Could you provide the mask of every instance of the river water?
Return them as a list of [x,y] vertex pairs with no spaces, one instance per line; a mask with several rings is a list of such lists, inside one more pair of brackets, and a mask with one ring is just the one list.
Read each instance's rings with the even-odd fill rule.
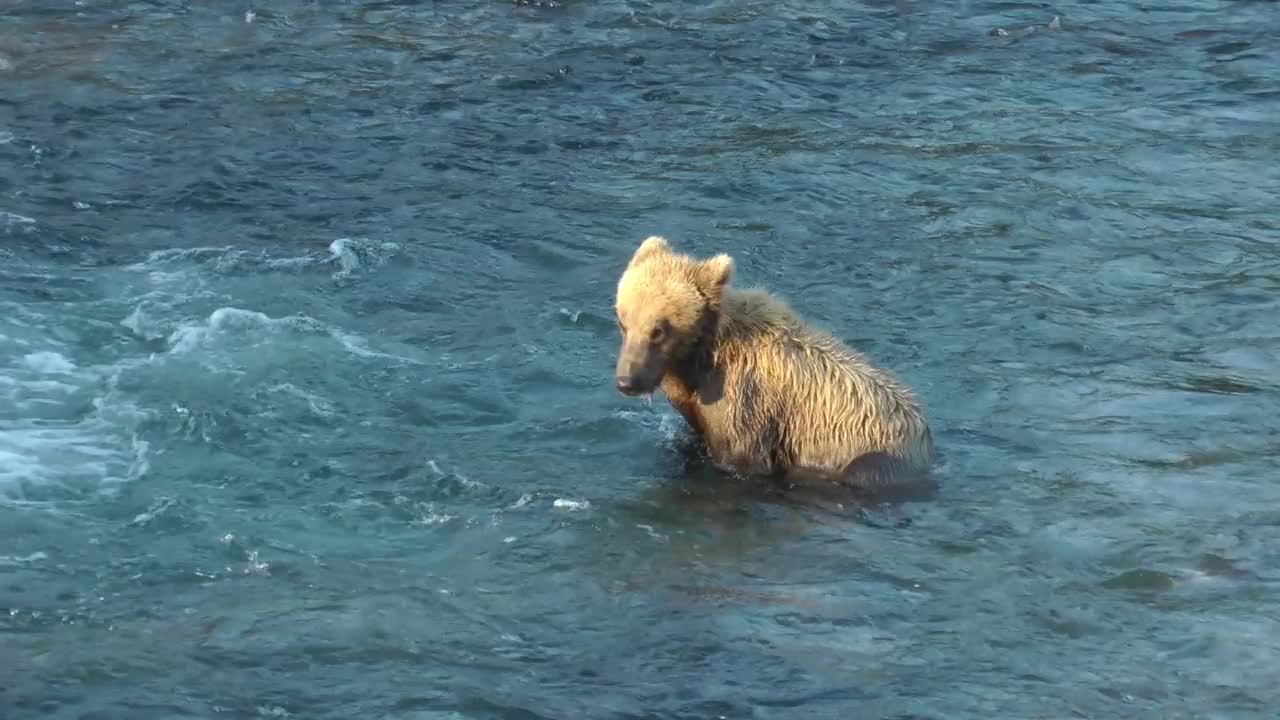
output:
[[[1280,697],[1280,218],[1280,8],[1271,2],[689,2],[276,2],[8,2],[0,32],[0,718],[34,718],[1233,718],[1272,717]],[[850,513],[759,495],[691,460],[684,425],[659,395],[651,405],[613,391],[613,285],[633,248],[654,232],[697,254],[733,253],[740,283],[766,285],[909,382],[926,407],[942,454],[937,498]]]

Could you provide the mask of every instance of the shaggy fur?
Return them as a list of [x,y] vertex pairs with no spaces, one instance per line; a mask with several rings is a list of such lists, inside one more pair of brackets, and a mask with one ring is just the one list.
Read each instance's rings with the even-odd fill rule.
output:
[[662,237],[652,236],[641,243],[619,281],[615,306],[623,338],[616,372],[619,391],[630,396],[651,393],[658,387],[704,442],[713,463],[752,475],[782,476],[793,483],[836,481],[883,489],[885,485],[923,476],[936,457],[931,433],[919,407],[905,386],[827,333],[810,326],[783,303],[763,291],[728,287],[735,263],[724,253],[704,261],[674,252]]

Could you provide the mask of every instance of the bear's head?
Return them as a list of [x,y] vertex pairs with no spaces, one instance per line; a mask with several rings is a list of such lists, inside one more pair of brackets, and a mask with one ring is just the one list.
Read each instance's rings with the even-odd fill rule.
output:
[[734,261],[724,253],[703,261],[674,252],[663,237],[651,236],[639,246],[619,280],[616,299],[617,320],[622,339],[615,371],[617,390],[626,395],[652,394],[672,365],[689,357],[702,341],[709,339],[715,331],[724,289],[733,271]]

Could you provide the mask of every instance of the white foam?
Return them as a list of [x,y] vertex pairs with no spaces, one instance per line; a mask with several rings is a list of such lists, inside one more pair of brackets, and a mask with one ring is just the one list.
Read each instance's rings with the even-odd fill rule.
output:
[[383,265],[389,258],[401,249],[396,243],[371,241],[366,238],[338,238],[329,245],[329,261],[337,263],[339,270],[334,275],[334,279],[344,279],[364,267],[369,266],[375,267]]
[[143,340],[165,340],[171,355],[189,354],[198,350],[208,356],[250,348],[267,343],[280,343],[283,350],[292,335],[298,334],[332,338],[350,355],[420,365],[424,362],[402,354],[386,352],[371,347],[368,340],[356,334],[303,315],[272,317],[261,311],[227,304],[212,311],[203,321],[195,320],[182,307],[202,306],[208,308],[211,301],[224,303],[235,296],[224,293],[216,276],[224,274],[240,277],[251,273],[337,266],[334,279],[385,263],[400,247],[394,243],[342,237],[329,243],[328,253],[314,252],[294,257],[273,258],[263,254],[219,246],[152,251],[145,260],[127,266],[128,276],[141,277],[145,283],[134,287],[128,312],[118,323]]
[[213,311],[204,323],[183,325],[171,333],[169,340],[171,353],[179,354],[189,352],[210,344],[214,341],[236,333],[252,336],[256,334],[260,336],[288,325],[301,326],[316,325],[315,321],[304,317],[274,319],[261,312],[232,307],[222,307]]
[[217,248],[209,247],[174,249],[169,249],[150,252],[144,261],[128,265],[125,269],[133,271],[150,272],[155,270],[155,266],[162,265],[175,261],[187,261],[192,260],[198,262],[207,257],[218,257],[234,251],[230,246]]
[[381,358],[403,360],[410,362],[417,362],[410,359],[379,352],[369,349],[365,340],[357,335],[335,331],[333,334],[334,338],[338,340],[348,352],[362,357],[373,358]]
[[353,242],[347,238],[341,238],[332,242],[329,247],[332,256],[340,266],[342,272],[349,273],[359,268],[361,265],[359,258],[353,248]]
[[335,413],[333,405],[323,397],[302,389],[291,383],[281,383],[268,388],[272,392],[277,392],[289,395],[306,401],[313,413],[323,417],[332,417]]
[[199,247],[154,251],[149,253],[145,260],[125,266],[128,271],[145,273],[155,287],[170,287],[180,282],[188,287],[182,294],[188,294],[192,286],[200,288],[206,286],[208,270],[217,275],[241,275],[264,271],[271,272],[300,269],[325,263],[328,259],[318,252],[294,257],[274,258],[260,252],[253,252],[226,247]]
[[145,260],[126,266],[131,271],[148,273],[157,284],[173,283],[175,276],[185,276],[194,268],[207,267],[220,274],[242,274],[248,272],[294,270],[336,264],[339,268],[334,274],[334,279],[343,279],[363,268],[381,266],[400,250],[400,245],[390,242],[377,242],[362,238],[344,238],[333,240],[327,247],[327,253],[313,252],[291,257],[271,257],[259,252],[253,252],[227,247],[206,247],[163,250],[151,252]]
[[45,374],[65,374],[73,371],[77,368],[70,360],[60,353],[48,351],[40,351],[26,354],[23,359],[30,368]]
[[33,218],[28,217],[5,211],[0,211],[0,223],[7,224],[33,224],[37,221]]
[[426,526],[433,526],[445,524],[458,518],[458,515],[445,513],[443,514],[429,511],[417,519],[411,524]]
[[270,564],[259,560],[259,553],[257,550],[249,551],[246,561],[246,565],[242,571],[245,575],[269,575]]
[[676,441],[684,431],[686,425],[684,420],[670,408],[667,402],[657,403],[651,401],[646,404],[646,409],[642,411],[626,409],[616,411],[616,415],[630,422],[635,422],[644,427],[651,429],[658,437],[660,441],[670,444]]
[[165,497],[154,501],[147,510],[136,515],[133,519],[130,524],[135,526],[148,524],[171,507],[175,506],[176,502],[173,498]]
[[[37,348],[16,356],[17,362],[0,370],[0,500],[8,504],[26,502],[33,492],[38,496],[42,487],[57,487],[77,492],[109,491],[116,484],[138,478],[147,471],[147,444],[136,437],[135,431],[144,415],[118,391],[115,381],[123,366],[113,365],[80,367],[57,349],[63,344],[48,335],[29,334],[23,349]],[[18,343],[7,341],[0,345],[0,351],[14,349]],[[85,402],[91,400],[89,412],[84,411]]]
[[32,563],[47,559],[47,554],[42,551],[38,551],[25,556],[14,556],[0,555],[0,566],[13,565],[19,565]]
[[[241,338],[253,345],[270,340],[278,333],[287,332],[331,338],[349,353],[362,357],[388,359],[420,365],[417,360],[370,349],[365,339],[357,335],[332,328],[311,317],[301,315],[273,318],[262,312],[233,307],[223,307],[214,310],[204,323],[182,325],[169,334],[168,340],[171,354],[183,354],[199,350],[229,349],[228,339]],[[123,321],[140,326],[143,318],[135,317],[136,311]]]
[[[362,336],[303,314],[277,317],[235,302],[244,287],[241,280],[254,274],[304,271],[352,275],[371,271],[399,250],[398,245],[358,238],[342,238],[299,254],[282,257],[227,247],[180,248],[153,252],[104,280],[100,287],[115,290],[101,301],[119,308],[119,324],[138,338],[165,343],[161,352],[115,344],[90,358],[72,346],[81,340],[68,330],[87,318],[73,316],[60,324],[58,315],[77,308],[0,303],[0,502],[42,504],[51,496],[66,497],[62,489],[75,493],[110,491],[114,485],[146,474],[150,448],[136,433],[148,416],[135,402],[136,382],[156,371],[187,374],[192,357],[208,368],[274,378],[263,389],[284,396],[299,410],[327,419],[339,414],[333,403],[303,383],[280,382],[276,365],[291,366],[319,355],[331,355],[336,363],[359,357],[422,365],[422,361],[384,351]],[[37,219],[0,210],[0,227],[36,228]],[[22,268],[23,277],[38,278],[50,269],[36,265]],[[123,371],[131,378],[130,387],[122,392],[115,383]],[[219,383],[223,378],[204,375],[189,381]],[[136,401],[145,402],[156,393],[154,385]],[[106,359],[122,349],[133,354],[121,359]],[[427,522],[441,522],[445,518],[428,516]]]
[[121,320],[120,324],[141,338],[152,340],[163,338],[166,334],[153,329],[153,325],[144,309],[144,305],[139,303],[127,317]]
[[660,417],[658,430],[663,440],[669,443],[674,441],[683,433],[686,426],[684,420],[679,416],[671,412],[664,412]]
[[121,439],[99,420],[91,420],[58,427],[0,427],[0,493],[8,494],[27,486],[52,485],[82,489],[99,488],[139,477],[147,471],[147,444],[134,438],[128,452],[121,447]]

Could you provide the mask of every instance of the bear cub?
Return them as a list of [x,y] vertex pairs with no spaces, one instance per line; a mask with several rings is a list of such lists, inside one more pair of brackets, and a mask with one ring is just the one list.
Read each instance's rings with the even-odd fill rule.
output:
[[918,404],[903,385],[831,335],[808,324],[781,301],[762,290],[730,287],[735,262],[724,253],[702,261],[674,251],[663,237],[650,236],[636,250],[617,284],[616,317],[622,338],[615,373],[617,391],[629,396],[647,395],[659,388],[701,439],[714,465],[746,475],[771,476],[792,484],[837,482],[859,490],[886,490],[925,479],[936,455],[931,432]]

